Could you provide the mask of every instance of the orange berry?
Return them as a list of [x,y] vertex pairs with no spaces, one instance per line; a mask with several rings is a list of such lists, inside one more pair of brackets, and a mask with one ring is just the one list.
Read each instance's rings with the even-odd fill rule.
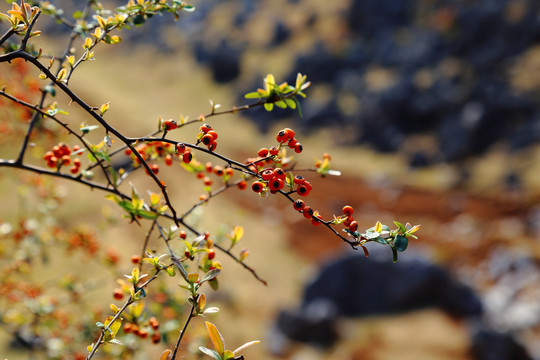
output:
[[349,226],[349,230],[353,232],[355,232],[358,228],[358,222],[356,221],[352,221]]
[[211,145],[214,141],[213,135],[207,134],[201,138],[201,142],[206,146],[207,146]]
[[237,187],[241,190],[245,190],[247,186],[247,182],[244,180],[240,182],[237,185]]
[[286,141],[288,141],[288,133],[284,130],[280,130],[282,131],[279,131],[276,137],[276,139],[278,143],[282,143]]
[[302,211],[304,209],[305,205],[304,201],[300,199],[297,199],[293,204],[294,209],[298,211]]
[[185,231],[183,230],[181,230],[179,236],[181,239],[186,239],[187,235]]
[[123,327],[123,328],[124,333],[129,333],[133,331],[133,327],[134,327],[132,323],[126,323]]
[[211,130],[210,132],[209,130],[207,134],[212,136],[214,140],[217,140],[218,136],[218,133],[215,131]]
[[269,149],[269,154],[273,156],[278,155],[279,151],[277,147],[274,146]]
[[159,322],[156,317],[151,317],[149,320],[149,325],[153,328],[151,329],[157,330],[159,327]]
[[159,165],[157,164],[154,164],[150,165],[150,167],[151,171],[155,174],[158,174],[159,170]]
[[176,122],[173,120],[168,120],[163,122],[163,130],[166,131],[173,130],[177,128],[178,127]]
[[208,124],[205,124],[200,127],[200,131],[201,131],[206,134],[207,133],[211,130],[212,130],[212,126]]
[[311,223],[313,224],[311,225],[317,226],[321,225],[321,222],[317,220],[322,220],[322,217],[319,215],[316,216],[312,217]]
[[158,344],[160,342],[161,338],[161,334],[159,332],[155,332],[152,336],[151,339],[154,344]]
[[342,210],[343,214],[347,216],[351,216],[352,215],[354,211],[352,207],[353,206],[347,205],[342,208]]
[[141,260],[140,256],[136,255],[133,255],[131,258],[131,262],[134,264],[139,264]]
[[263,191],[264,187],[263,183],[259,181],[256,181],[252,183],[252,190],[256,192],[257,193],[261,193]]
[[203,180],[204,184],[207,186],[211,186],[213,182],[212,179],[208,178],[210,177],[205,177]]
[[165,163],[167,166],[171,166],[173,162],[172,156],[169,154],[167,154],[164,159]]
[[300,143],[296,143],[294,147],[294,151],[297,153],[301,153],[303,149],[303,147]]
[[213,169],[214,174],[218,176],[223,176],[224,172],[223,168],[220,166],[215,166]]
[[294,138],[295,134],[295,133],[292,129],[288,128],[286,128],[282,130],[285,131],[289,140]]
[[145,329],[140,329],[139,332],[138,336],[142,338],[143,339],[147,338],[148,336],[148,331]]
[[63,155],[61,158],[62,165],[70,165],[71,161],[71,159],[69,155]]
[[217,147],[217,141],[214,140],[208,147],[208,148],[210,151],[214,151]]

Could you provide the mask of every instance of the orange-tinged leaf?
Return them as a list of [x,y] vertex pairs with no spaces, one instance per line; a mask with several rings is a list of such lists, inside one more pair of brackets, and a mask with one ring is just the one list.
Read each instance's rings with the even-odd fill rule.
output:
[[161,355],[159,359],[160,360],[170,360],[172,356],[172,351],[170,349],[166,349]]
[[222,355],[224,354],[224,340],[222,336],[215,325],[207,321],[205,322],[210,339],[214,347],[219,354]]
[[205,294],[200,294],[198,301],[198,306],[200,310],[204,309],[204,308],[206,304],[206,298]]
[[225,350],[224,355],[223,353],[222,359],[225,360],[234,359],[234,353],[228,350]]
[[62,68],[59,73],[57,77],[57,81],[61,82],[66,78],[67,72],[66,68]]

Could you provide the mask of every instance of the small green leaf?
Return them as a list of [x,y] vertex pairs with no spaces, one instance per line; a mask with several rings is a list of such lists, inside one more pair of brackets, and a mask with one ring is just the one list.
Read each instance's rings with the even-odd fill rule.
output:
[[212,269],[206,273],[200,282],[201,283],[215,279],[220,273],[222,271],[219,269]]
[[257,99],[261,98],[261,96],[259,92],[251,92],[246,94],[243,96],[247,99]]
[[406,250],[408,246],[408,241],[407,237],[399,235],[395,236],[394,245],[397,251],[402,252]]
[[287,104],[284,101],[280,100],[274,103],[277,107],[284,109],[287,108]]
[[396,263],[398,259],[398,253],[394,246],[392,244],[391,246],[393,257],[393,263]]
[[267,111],[272,111],[273,107],[273,104],[271,103],[266,103],[265,102],[264,107]]

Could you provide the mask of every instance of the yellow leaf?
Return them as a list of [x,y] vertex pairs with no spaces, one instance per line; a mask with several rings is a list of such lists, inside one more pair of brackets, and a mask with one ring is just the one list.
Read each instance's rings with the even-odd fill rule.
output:
[[95,37],[96,41],[102,36],[103,32],[101,28],[102,27],[97,27],[92,35]]
[[146,304],[142,301],[138,301],[140,302],[137,302],[132,305],[131,306],[131,313],[133,317],[137,318],[141,316],[143,312],[145,305]]
[[59,73],[57,77],[57,81],[62,82],[66,78],[67,72],[66,68],[62,68]]
[[224,352],[224,340],[220,333],[215,325],[207,321],[205,322],[210,339],[214,347],[218,353],[218,354],[222,355]]
[[114,304],[110,304],[110,308],[114,313],[115,314],[116,314],[121,310]]
[[91,47],[93,43],[91,38],[89,37],[87,37],[84,42],[83,47],[83,49],[87,49],[91,48]]
[[94,343],[91,343],[93,344],[87,346],[87,351],[90,353],[92,350],[94,346]]
[[45,74],[41,73],[39,76],[39,78],[43,80],[47,79],[47,76]]
[[376,223],[374,231],[380,233],[382,232],[382,225],[378,220],[377,223]]
[[68,62],[71,67],[73,67],[75,59],[75,57],[73,56],[68,56],[67,59]]
[[244,228],[241,226],[235,226],[233,232],[233,236],[236,241],[237,241],[241,240],[244,234]]
[[156,206],[161,201],[161,197],[160,195],[155,193],[151,193],[150,196],[150,200],[151,206]]
[[99,24],[101,26],[99,27],[105,28],[107,24],[106,20],[102,17],[98,15],[96,15],[95,18]]
[[110,102],[108,102],[106,103],[102,105],[101,104],[100,111],[101,115],[102,115],[108,110],[110,106]]
[[121,318],[117,318],[113,323],[111,323],[114,317],[113,316],[109,316],[106,320],[104,324],[109,327],[110,332],[107,332],[108,337],[114,339],[120,328],[122,324],[122,322]]

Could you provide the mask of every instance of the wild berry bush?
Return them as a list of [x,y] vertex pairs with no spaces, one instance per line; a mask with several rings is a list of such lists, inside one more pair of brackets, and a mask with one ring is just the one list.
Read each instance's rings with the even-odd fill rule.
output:
[[[364,231],[359,230],[352,206],[344,205],[341,213],[326,217],[310,206],[311,176],[340,175],[331,166],[331,158],[327,153],[313,164],[303,167],[301,140],[290,127],[278,131],[274,142],[259,149],[246,149],[253,157],[235,160],[219,150],[222,139],[212,126],[214,118],[262,107],[271,112],[274,107],[298,109],[300,117],[301,100],[311,83],[299,73],[294,84],[276,82],[273,75],[265,76],[262,88],[244,95],[249,103],[223,110],[212,101],[206,114],[195,118],[161,119],[154,132],[136,137],[128,136],[106,117],[110,104],[90,104],[71,88],[70,82],[78,69],[97,57],[98,47],[120,43],[120,33],[143,24],[154,15],[169,13],[177,20],[182,12],[195,11],[193,6],[178,0],[130,0],[123,6],[110,10],[99,1],[87,0],[80,10],[69,16],[47,1],[26,2],[22,0],[0,16],[3,33],[1,39],[0,139],[2,176],[18,177],[24,203],[7,218],[0,221],[0,267],[0,317],[2,326],[13,336],[13,342],[30,352],[32,358],[63,359],[122,359],[134,357],[153,343],[162,345],[161,359],[194,358],[204,354],[219,360],[243,358],[242,349],[259,341],[251,341],[233,351],[228,349],[216,325],[206,321],[207,336],[203,340],[188,335],[193,321],[211,320],[218,308],[207,305],[205,292],[218,290],[222,265],[218,258],[227,256],[253,275],[256,282],[267,283],[247,259],[249,250],[237,246],[243,239],[245,229],[239,224],[231,228],[228,236],[215,238],[212,229],[200,229],[189,215],[225,192],[246,191],[245,196],[278,196],[314,226],[368,256],[367,243],[371,242],[390,247],[395,262],[419,226],[403,225],[396,221],[392,227],[379,223]],[[115,209],[141,232],[137,242],[141,254],[131,256],[132,270],[117,279],[117,287],[109,290],[118,305],[112,304],[105,310],[109,299],[101,299],[99,303],[88,303],[88,285],[73,275],[60,276],[54,284],[42,283],[38,272],[45,266],[62,266],[75,251],[91,259],[102,259],[97,265],[111,268],[111,277],[118,277],[119,256],[130,256],[103,247],[116,239],[100,239],[91,225],[65,226],[52,210],[63,202],[76,203],[85,191],[101,195],[115,204]],[[38,30],[41,14],[53,17],[59,26],[70,28],[63,54],[54,54],[33,44],[34,37],[47,35]],[[195,183],[202,180],[204,193],[195,204],[184,204],[182,198],[171,197],[162,173],[188,172]],[[56,185],[63,182],[74,182],[82,193],[63,198]],[[171,287],[156,279],[173,278],[179,286]],[[85,116],[71,115],[64,109],[78,107]],[[148,246],[150,237],[160,239],[160,247]],[[197,158],[204,155],[214,160],[204,163]],[[142,172],[151,183],[135,175]]]

